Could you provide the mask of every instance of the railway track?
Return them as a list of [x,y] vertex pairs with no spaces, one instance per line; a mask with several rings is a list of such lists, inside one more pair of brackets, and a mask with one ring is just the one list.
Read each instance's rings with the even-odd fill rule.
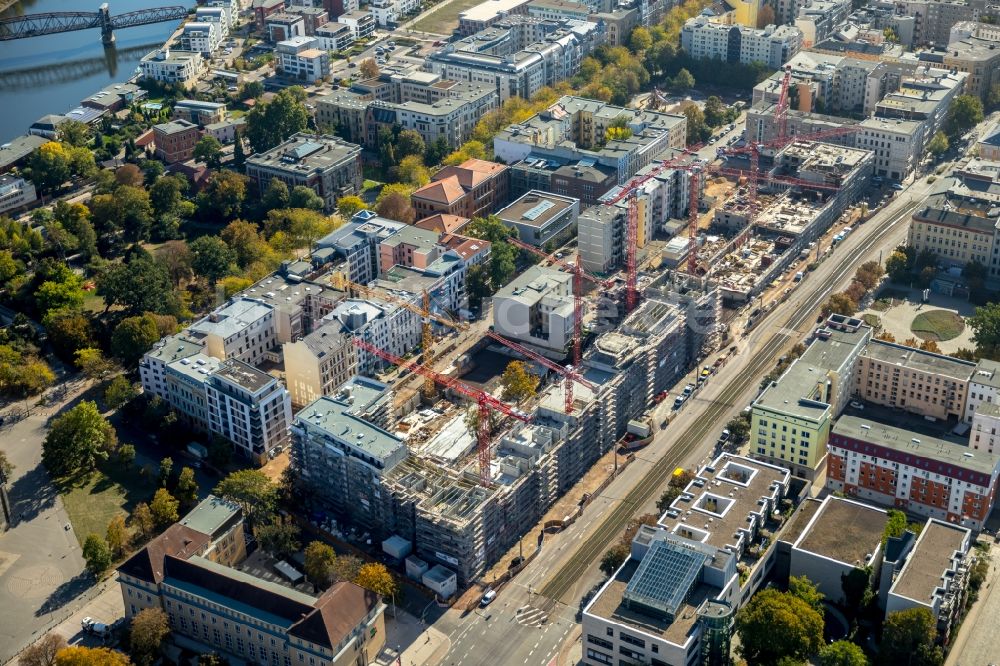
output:
[[791,339],[790,330],[800,334],[799,328],[810,320],[818,305],[855,269],[858,262],[872,247],[890,233],[897,223],[910,215],[918,203],[910,202],[894,215],[876,232],[852,249],[847,251],[847,256],[828,259],[828,261],[843,261],[830,278],[807,295],[800,298],[785,327],[773,335],[753,357],[737,378],[724,388],[721,394],[709,404],[702,418],[687,428],[677,439],[675,443],[649,470],[615,507],[565,564],[538,590],[539,595],[549,599],[552,606],[555,602],[570,603],[574,600],[565,599],[587,570],[600,556],[614,537],[621,533],[629,520],[666,482],[670,475],[719,423],[738,397],[760,378],[762,371],[773,364],[779,352]]

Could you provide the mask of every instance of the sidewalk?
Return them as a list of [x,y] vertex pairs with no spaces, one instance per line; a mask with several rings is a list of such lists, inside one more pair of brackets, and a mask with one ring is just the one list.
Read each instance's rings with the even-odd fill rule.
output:
[[386,640],[384,648],[370,666],[432,666],[441,662],[447,654],[451,644],[450,639],[440,631],[427,625],[405,611],[397,609],[397,617],[393,618],[388,611],[386,615]]

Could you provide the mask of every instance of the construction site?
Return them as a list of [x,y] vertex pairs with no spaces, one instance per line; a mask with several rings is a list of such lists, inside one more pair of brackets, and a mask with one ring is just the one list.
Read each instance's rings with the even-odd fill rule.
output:
[[[359,378],[351,390],[317,400],[299,414],[293,427],[293,464],[310,492],[316,515],[333,530],[363,532],[369,541],[391,539],[393,553],[420,577],[431,565],[451,570],[462,588],[474,583],[630,432],[647,438],[655,426],[645,417],[651,405],[724,340],[723,303],[739,305],[752,299],[835,222],[860,193],[872,169],[872,152],[797,139],[779,139],[770,170],[759,167],[761,144],[733,151],[751,154],[750,172],[703,164],[687,154],[651,165],[603,198],[601,205],[620,209],[607,222],[623,225],[616,271],[609,278],[584,271],[579,254],[547,253],[514,238],[510,242],[542,258],[484,304],[482,319],[470,323],[430,309],[426,294],[396,303],[422,318],[421,353],[400,357],[355,336],[355,347],[390,368],[375,381]],[[662,223],[648,236],[640,218],[656,207],[647,184],[677,170],[684,172],[688,225],[671,220],[676,233],[664,246]],[[499,399],[499,374],[509,358],[523,360],[540,380],[536,391],[516,404]]]

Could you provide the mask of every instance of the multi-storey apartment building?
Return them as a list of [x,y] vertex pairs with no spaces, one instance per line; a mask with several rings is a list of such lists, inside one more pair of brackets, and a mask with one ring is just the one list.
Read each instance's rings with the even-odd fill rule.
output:
[[202,126],[220,122],[227,118],[227,108],[225,104],[198,100],[178,100],[173,107],[172,115],[175,120],[182,120]]
[[180,45],[183,50],[197,53],[210,57],[224,38],[218,23],[205,21],[186,22],[180,36]]
[[908,236],[908,244],[920,251],[929,251],[934,253],[942,264],[962,268],[971,261],[993,268],[991,276],[995,275],[994,252],[997,242],[997,226],[1000,221],[1000,212],[992,199],[974,191],[953,190],[930,195],[912,215]]
[[0,178],[0,214],[15,211],[36,201],[37,197],[35,186],[29,181],[23,178],[3,174]]
[[193,156],[194,148],[201,136],[201,132],[197,124],[182,119],[154,125],[153,133],[157,157],[170,164],[189,160]]
[[285,378],[293,406],[302,407],[323,396],[330,395],[357,373],[357,352],[350,332],[334,324],[321,327],[297,341],[285,343],[283,347]]
[[[686,117],[645,110],[637,111],[575,96],[564,96],[546,110],[521,123],[512,125],[501,131],[494,137],[494,152],[497,157],[510,164],[532,156],[561,158],[566,160],[590,158],[597,163],[616,169],[619,185],[673,148],[682,149],[686,144]],[[608,140],[607,131],[618,123],[630,129],[632,135],[622,140]]]
[[292,452],[295,468],[313,500],[339,515],[351,514],[353,523],[371,530],[381,524],[386,491],[382,477],[406,458],[409,453],[403,441],[383,428],[392,409],[392,394],[386,385],[371,379],[354,377],[329,396],[317,398],[297,414],[292,430],[293,435]]
[[832,315],[819,331],[805,353],[791,365],[781,377],[765,389],[752,405],[751,418],[750,451],[755,458],[790,468],[799,475],[811,478],[823,462],[831,424],[850,399],[854,369],[865,345],[870,341],[871,329],[858,320]]
[[446,166],[437,172],[429,183],[413,192],[411,199],[418,218],[439,214],[455,215],[467,218],[480,217],[488,215],[507,203],[509,194],[509,168],[505,165],[478,159],[470,159],[457,166]]
[[313,82],[325,79],[330,73],[330,65],[329,54],[324,50],[320,48],[321,44],[317,37],[307,36],[297,36],[278,42],[275,50],[278,60],[278,67],[285,76],[295,78],[309,82]]
[[201,54],[197,52],[181,51],[172,51],[166,47],[143,56],[140,62],[140,69],[143,77],[166,83],[176,84],[183,88],[190,88],[197,82],[198,78],[207,66]]
[[853,4],[848,0],[809,0],[801,4],[791,23],[802,33],[802,46],[806,48],[815,45],[832,36],[845,24]]
[[771,25],[761,29],[723,23],[706,16],[700,16],[688,19],[681,31],[681,44],[686,53],[697,59],[718,60],[722,62],[748,64],[755,62],[763,63],[772,69],[778,69],[798,52],[802,45],[802,33],[798,28],[786,25],[778,26]]
[[276,321],[274,307],[260,300],[242,297],[235,297],[226,304],[190,326],[185,332],[188,336],[203,342],[207,355],[220,359],[234,358],[252,365],[259,365],[276,344]]
[[969,381],[964,418],[967,423],[972,423],[975,415],[983,404],[1000,404],[1000,363],[986,359],[981,359],[976,365],[975,371]]
[[[119,567],[118,576],[128,620],[146,608],[157,608],[166,613],[172,633],[204,646],[204,650],[228,654],[247,661],[277,666],[308,663],[312,666],[354,666],[371,662],[385,643],[384,605],[375,594],[348,582],[337,582],[319,597],[256,577],[236,568],[245,558],[243,524],[238,508],[210,497]],[[239,541],[240,549],[227,552],[227,544]]]
[[573,324],[573,309],[572,276],[566,273],[533,265],[521,275],[500,289],[493,297],[493,311],[494,329],[503,336],[549,351],[565,352],[572,336]]
[[291,188],[301,185],[314,190],[323,200],[327,211],[335,211],[337,198],[361,191],[363,187],[361,164],[361,147],[333,136],[302,133],[297,133],[271,150],[248,157],[246,163],[246,174],[257,186],[262,193],[274,177]]
[[1000,456],[982,451],[970,450],[968,446],[854,416],[842,416],[830,433],[826,484],[828,489],[976,530],[982,529],[994,506],[1000,467]]
[[952,418],[964,420],[969,383],[975,372],[975,363],[879,340],[872,340],[859,357],[854,377],[854,389],[857,395],[872,403],[893,407],[924,416],[944,420]]

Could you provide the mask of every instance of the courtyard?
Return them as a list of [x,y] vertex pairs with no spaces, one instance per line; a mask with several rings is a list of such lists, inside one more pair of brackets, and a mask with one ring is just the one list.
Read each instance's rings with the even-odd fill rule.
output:
[[899,344],[913,337],[919,342],[934,341],[943,354],[951,354],[961,348],[974,349],[973,331],[965,322],[965,318],[974,315],[975,305],[965,300],[931,292],[926,303],[922,302],[922,289],[908,289],[892,286],[882,289],[878,296],[868,308],[859,312],[857,316],[863,318],[871,325],[881,324],[881,329],[875,334],[890,333]]

